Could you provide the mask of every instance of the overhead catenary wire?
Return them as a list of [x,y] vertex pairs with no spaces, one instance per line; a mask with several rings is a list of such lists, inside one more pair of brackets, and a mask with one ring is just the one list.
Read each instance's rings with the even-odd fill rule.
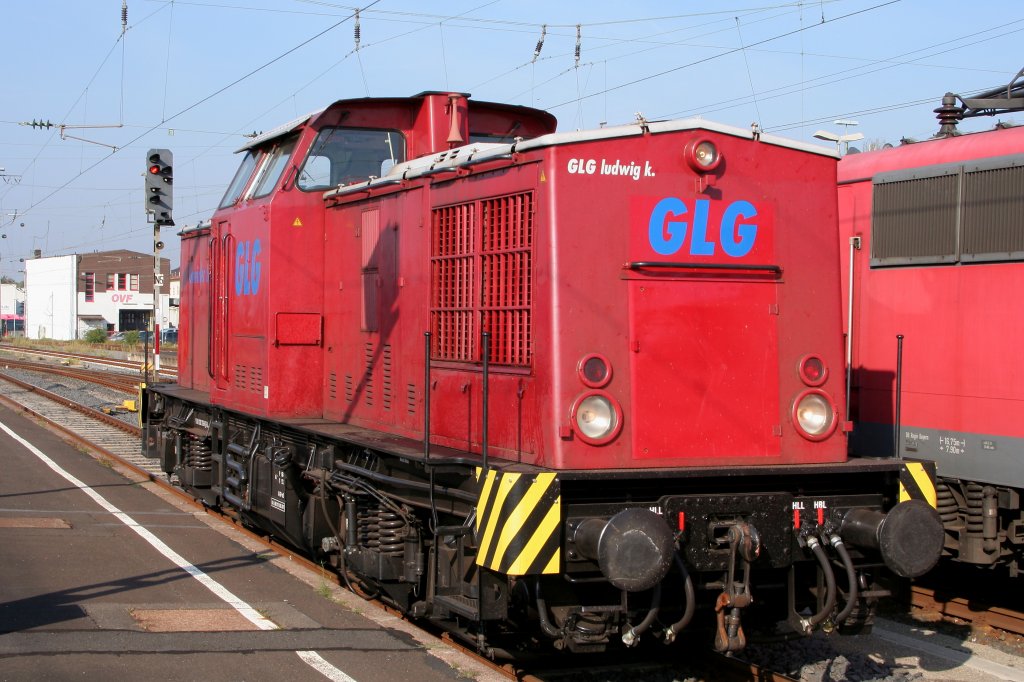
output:
[[[261,65],[189,105],[161,121],[161,124],[174,119],[188,112],[274,64],[308,44],[337,28],[353,18],[354,14],[340,20]],[[98,166],[125,147],[135,143],[157,128],[159,124],[151,127],[115,150],[109,155],[95,162],[69,179],[58,188],[33,203],[19,215],[23,216],[58,193],[80,177]],[[366,7],[371,7],[377,4],[382,0],[374,0]]]
[[[76,108],[104,67],[118,45],[124,42],[125,32],[121,32],[118,36],[78,96],[58,122],[58,125],[66,122],[71,113]],[[22,172],[26,174],[34,167],[37,160],[53,140],[58,133],[55,129],[44,142],[36,156],[26,167]],[[164,8],[160,7],[147,15],[134,26],[140,25],[155,15]],[[11,187],[0,196],[0,203],[8,196]],[[127,21],[127,15],[123,14],[123,22]]]
[[163,103],[161,115],[161,123],[166,122],[166,113],[168,86],[170,73],[171,53],[171,48],[173,32],[174,4],[175,0],[170,0],[170,7],[168,25],[168,31],[167,46],[165,64]]
[[[951,40],[947,39],[940,42],[879,60],[872,60],[868,63],[853,68],[827,73],[809,80],[802,79],[797,83],[791,83],[757,93],[762,101],[787,96],[797,90],[801,92],[818,87],[874,74],[884,70],[915,63],[921,60],[962,49],[965,45],[950,45]],[[698,114],[707,114],[732,108],[747,98],[732,98],[708,104],[699,104],[689,109],[657,115],[657,118],[673,118]],[[970,40],[999,29],[1024,23],[1023,19],[964,35],[954,39],[958,41]],[[986,37],[980,41],[970,42],[971,46],[1024,31],[1024,29],[1017,28]],[[926,53],[919,57],[909,60],[905,58],[922,52]],[[776,131],[780,129],[776,126],[768,126],[765,130]],[[964,91],[976,91],[975,87]]]
[[[611,92],[654,79],[688,68],[738,52],[742,48],[732,48],[719,53],[684,64],[630,80],[608,88],[606,92]],[[830,19],[826,23],[836,22],[892,5],[897,4],[901,0],[888,0],[884,2]],[[788,36],[795,35],[812,27],[802,27],[772,36],[753,43],[750,47],[766,44]],[[568,100],[548,107],[550,109],[556,109],[574,103],[574,100]],[[583,96],[587,98],[597,96],[600,92],[596,92]]]
[[746,50],[744,46],[739,16],[735,17],[737,34],[743,58],[747,73],[748,81],[751,90],[751,94],[757,118],[757,124],[762,127],[763,121],[757,101],[757,95]]
[[[573,71],[577,77],[577,87],[578,93],[585,93],[589,97],[598,94],[602,94],[606,103],[610,93],[614,91],[614,84],[617,79],[612,79],[613,86],[609,86],[608,81],[608,62],[617,59],[623,58],[622,55],[608,55],[600,61],[605,64],[604,82],[597,81],[589,81],[586,75],[579,74],[579,67],[593,67],[594,64],[593,57],[596,50],[607,49],[616,45],[627,45],[632,44],[639,45],[644,44],[652,46],[648,49],[656,49],[663,47],[681,46],[680,41],[657,41],[641,38],[633,37],[611,38],[594,37],[591,31],[588,31],[588,54],[589,60],[583,63],[582,56],[579,62],[575,58],[575,50],[568,47],[568,44],[561,45],[562,49],[560,54],[552,53],[550,44],[543,45],[543,53],[532,55],[537,49],[533,43],[536,39],[538,29],[544,27],[548,27],[547,32],[548,43],[552,41],[557,34],[560,26],[562,36],[566,38],[567,43],[577,24],[550,25],[546,24],[524,22],[517,26],[510,23],[495,22],[489,23],[484,23],[486,19],[477,20],[477,17],[464,17],[462,18],[451,18],[444,26],[444,34],[452,40],[457,36],[451,36],[456,30],[460,30],[463,23],[473,26],[477,29],[512,31],[531,34],[529,43],[523,45],[523,49],[520,55],[529,59],[526,63],[536,63],[539,69],[538,74],[539,76],[545,72],[542,68],[542,62],[546,62],[549,67],[558,63],[557,59],[561,59],[561,66],[567,67],[568,54],[572,53],[572,66],[564,71],[563,74]],[[429,25],[424,24],[422,19],[415,16],[410,18],[405,14],[392,14],[376,9],[365,14],[360,14],[359,19],[366,19],[368,15],[373,17],[373,22],[367,26],[369,30],[367,36],[360,36],[358,43],[359,50],[352,50],[359,62],[360,73],[364,79],[364,87],[369,95],[369,88],[366,81],[367,77],[367,73],[364,69],[364,60],[361,59],[361,52],[371,47],[382,44],[390,40],[397,40],[397,37],[387,38],[376,40],[370,37],[372,31],[377,36],[374,30],[378,27],[374,26],[378,19],[384,22],[413,22],[420,25],[403,35],[415,34],[416,31],[424,30],[428,30],[437,25],[436,21]],[[750,102],[750,97],[754,97],[756,105],[763,95],[763,91],[752,86],[752,90],[751,95],[740,100],[735,100]],[[725,10],[716,12],[703,12],[699,14],[717,18],[715,19],[720,23],[724,21]],[[806,2],[802,3],[785,3],[777,5],[772,5],[772,7],[796,8],[795,11],[799,11],[800,6],[806,8]],[[644,26],[640,23],[658,19],[665,19],[665,17],[641,17],[632,22],[640,26]],[[751,22],[747,17],[750,15],[743,14],[743,21],[746,25],[741,28],[745,29],[744,34],[750,36],[750,30]],[[211,7],[216,5],[209,3],[203,3],[199,2],[193,3],[182,0],[174,0],[178,4],[187,4],[197,6],[205,5]],[[613,24],[615,23],[580,23],[581,31],[585,27],[593,27]],[[806,23],[805,28],[813,28],[807,25],[815,25],[816,19],[815,12],[812,5],[810,21]],[[179,33],[185,25],[182,18],[184,15],[179,12],[176,23]],[[594,93],[587,92],[587,88],[583,85],[591,82],[595,82],[598,91]],[[454,57],[454,49],[450,46],[460,41],[453,41],[449,46],[449,52],[444,56],[449,57]],[[290,95],[283,98],[286,100],[296,100],[295,95],[303,88],[299,88]],[[811,54],[810,50],[805,52],[801,43],[801,54],[805,56],[818,56]],[[692,26],[687,29],[674,29],[673,32],[664,32],[659,35],[688,30],[692,30]],[[746,50],[750,50],[759,51],[753,44],[744,46]],[[822,17],[824,20],[824,8],[825,2],[819,2],[819,8],[821,8]],[[365,61],[367,66],[373,66],[373,59],[371,58]],[[345,55],[337,62],[335,66],[339,65],[345,60],[348,55]],[[757,57],[751,54],[751,59],[755,61],[755,67],[757,64]],[[369,42],[361,41],[361,37],[366,37],[370,38]],[[834,22],[835,18],[831,17],[827,19],[827,23]],[[305,87],[315,82],[316,78],[312,78]],[[558,84],[559,87],[568,86],[565,89],[569,88],[568,83]],[[730,25],[734,22],[735,18],[730,16]],[[555,45],[555,52],[559,52],[557,42]],[[749,81],[755,81],[749,72]],[[165,3],[162,8],[169,7],[170,3]],[[533,52],[527,51],[530,47],[534,47]],[[452,78],[458,78],[457,74],[453,73]],[[551,108],[550,104],[545,103],[546,108]],[[450,18],[439,14],[438,16],[442,18]],[[744,52],[744,59],[750,56]],[[320,3],[327,8],[328,3]],[[771,50],[775,52],[784,52],[781,50]],[[803,115],[795,118],[804,119]],[[83,169],[83,173],[88,171],[90,169]],[[778,127],[773,127],[772,130],[778,130]],[[327,70],[323,73],[326,75],[330,70]],[[459,83],[453,83],[457,88]],[[454,63],[454,59],[450,58],[449,60]],[[642,70],[638,75],[643,76]],[[124,51],[124,44],[122,41],[122,48]],[[507,83],[503,83],[503,86],[507,87]],[[694,16],[698,14],[691,14],[689,16]],[[619,24],[626,24],[626,22],[622,22]],[[151,132],[156,129],[152,127]],[[217,147],[206,147],[209,149]],[[878,111],[885,111],[883,108]],[[534,55],[534,59],[529,57]],[[737,30],[735,27],[731,30]],[[546,84],[551,81],[545,81]],[[814,83],[808,83],[809,86]],[[604,118],[607,119],[606,113]],[[602,57],[606,56],[602,53]]]

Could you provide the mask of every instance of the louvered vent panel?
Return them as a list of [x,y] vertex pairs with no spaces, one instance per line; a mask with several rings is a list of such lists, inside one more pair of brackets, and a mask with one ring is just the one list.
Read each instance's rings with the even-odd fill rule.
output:
[[361,387],[364,403],[368,407],[372,407],[374,403],[373,362],[375,349],[373,342],[369,342],[364,345],[364,370]]
[[263,372],[261,367],[254,367],[249,367],[249,390],[252,392],[262,394],[263,380]]
[[417,399],[416,396],[416,388],[415,384],[408,384],[406,397],[407,399],[407,411],[409,415],[416,415],[416,410]]
[[481,266],[483,287],[482,312],[484,329],[491,333],[491,362],[504,365],[529,366],[532,362],[532,280],[533,213],[532,194],[524,193],[484,201],[481,206],[482,226]]
[[384,345],[382,349],[381,391],[382,407],[387,410],[391,409],[393,396],[392,387],[392,349],[390,345]]
[[346,374],[344,379],[345,401],[349,403],[352,403],[354,399],[354,379],[352,375]]
[[534,224],[533,193],[520,193],[480,201],[435,209],[433,214],[432,283],[432,309],[431,322],[433,359],[474,362],[480,362],[479,338],[482,331],[491,332],[491,363],[526,367],[532,365],[532,267]]
[[234,388],[240,390],[247,390],[247,377],[248,373],[246,367],[241,365],[234,365],[233,380]]
[[1024,203],[1020,200],[1024,195],[1024,166],[1009,167],[974,171],[965,174],[961,243],[961,259],[965,261],[1017,259],[1024,257]]
[[955,173],[936,176],[876,184],[874,188],[872,215],[872,264],[879,265],[955,262],[957,251],[957,206],[959,191],[959,177]]
[[432,357],[439,360],[472,361],[476,359],[476,320],[475,253],[475,203],[468,203],[435,209],[432,216],[431,293],[431,307]]
[[328,385],[329,399],[333,401],[337,399],[337,377],[336,373],[332,371],[328,376]]

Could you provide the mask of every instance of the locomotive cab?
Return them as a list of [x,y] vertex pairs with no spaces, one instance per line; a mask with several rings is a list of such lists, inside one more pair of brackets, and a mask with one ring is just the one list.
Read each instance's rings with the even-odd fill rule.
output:
[[210,370],[214,403],[240,406],[263,417],[314,418],[323,416],[323,352],[324,213],[322,194],[325,189],[380,177],[407,158],[439,151],[465,139],[499,137],[514,131],[532,136],[553,130],[554,118],[540,111],[498,104],[469,102],[464,94],[424,93],[413,98],[386,100],[344,100],[255,138],[239,151],[245,154],[236,175],[212,220],[211,287],[214,302],[211,319]]

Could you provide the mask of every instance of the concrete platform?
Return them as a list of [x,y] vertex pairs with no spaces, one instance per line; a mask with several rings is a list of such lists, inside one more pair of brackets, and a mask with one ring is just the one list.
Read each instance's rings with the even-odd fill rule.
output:
[[204,680],[356,680],[370,682],[399,679],[435,682],[463,679],[500,679],[497,674],[423,636],[407,624],[371,606],[189,506],[151,484],[131,480],[113,468],[77,450],[35,424],[0,405],[0,680],[124,679]]

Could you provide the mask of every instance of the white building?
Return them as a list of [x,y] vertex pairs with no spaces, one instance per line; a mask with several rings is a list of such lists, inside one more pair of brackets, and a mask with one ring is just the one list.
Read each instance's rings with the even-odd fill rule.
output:
[[[67,340],[82,338],[90,329],[100,329],[106,332],[147,329],[153,312],[153,256],[126,250],[31,259],[25,262],[26,276],[25,334],[28,338]],[[169,324],[169,294],[170,268],[168,259],[160,259],[164,283],[161,292],[160,321],[162,328]]]
[[26,260],[26,280],[25,333],[28,338],[39,339],[45,338],[66,340],[76,338],[76,292],[77,258],[73,255]]

